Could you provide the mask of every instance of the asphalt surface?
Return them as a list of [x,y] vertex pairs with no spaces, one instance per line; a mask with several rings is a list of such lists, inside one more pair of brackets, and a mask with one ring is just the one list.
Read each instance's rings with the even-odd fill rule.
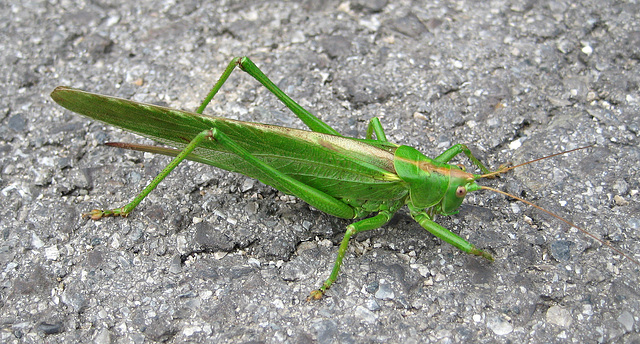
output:
[[[59,85],[182,109],[195,109],[233,56],[249,55],[282,89],[343,134],[363,138],[369,118],[379,116],[390,141],[415,147],[433,158],[455,143],[465,143],[491,168],[592,144],[591,148],[528,165],[484,184],[519,195],[567,218],[637,259],[640,255],[640,150],[638,146],[640,102],[640,5],[615,1],[489,1],[424,2],[420,1],[279,1],[161,2],[144,0],[122,4],[108,2],[36,1],[0,5],[1,94],[0,111],[0,181],[1,343],[143,343],[147,342],[320,343],[495,343],[640,342],[640,267],[567,225],[523,204],[484,190],[468,196],[459,214],[436,220],[495,256],[493,264],[462,253],[424,231],[403,209],[386,227],[353,238],[341,274],[322,301],[306,302],[307,295],[327,278],[348,221],[320,213],[303,202],[246,177],[192,162],[182,164],[127,218],[109,218],[98,222],[82,219],[81,213],[97,207],[116,207],[128,202],[169,162],[169,158],[103,146],[110,141],[151,143],[137,136],[66,111],[51,101],[50,92]],[[206,112],[219,116],[303,128],[288,110],[255,81],[240,71],[234,73]]]

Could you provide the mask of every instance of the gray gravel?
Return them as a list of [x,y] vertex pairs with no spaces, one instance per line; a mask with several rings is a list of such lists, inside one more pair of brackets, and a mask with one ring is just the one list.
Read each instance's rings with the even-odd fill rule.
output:
[[[192,342],[277,343],[411,343],[640,342],[639,267],[579,232],[520,203],[483,191],[469,196],[459,214],[437,220],[496,256],[494,264],[463,254],[429,235],[403,211],[385,228],[356,236],[337,282],[322,301],[309,303],[305,297],[327,277],[347,222],[317,212],[304,203],[250,179],[196,163],[183,163],[130,217],[91,222],[80,217],[91,208],[123,205],[169,162],[169,158],[105,147],[105,141],[149,142],[63,110],[48,98],[53,87],[61,85],[184,109],[194,109],[233,56],[248,55],[290,95],[346,135],[363,137],[369,117],[380,116],[391,141],[413,146],[433,157],[454,143],[467,143],[488,166],[515,163],[592,143],[596,147],[527,166],[485,184],[518,194],[579,224],[638,259],[640,250],[640,151],[638,147],[640,100],[640,5],[616,1],[457,1],[453,2],[385,1],[187,1],[83,2],[51,0],[0,4],[1,27],[0,180],[1,342],[96,343]],[[246,74],[235,72],[207,113],[303,128],[286,109]]]

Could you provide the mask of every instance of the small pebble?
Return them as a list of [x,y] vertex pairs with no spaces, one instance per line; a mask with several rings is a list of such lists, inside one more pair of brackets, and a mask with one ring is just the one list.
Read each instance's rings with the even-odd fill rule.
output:
[[375,297],[378,299],[387,300],[391,300],[395,298],[395,296],[394,292],[389,285],[385,283],[381,283],[378,289],[375,294]]
[[628,311],[623,311],[617,319],[618,322],[624,326],[627,331],[627,332],[631,332],[633,329],[634,321],[635,323],[634,318],[632,314]]
[[507,335],[513,331],[513,326],[507,321],[501,317],[491,317],[487,319],[487,327],[493,331],[496,335],[501,336]]
[[568,328],[572,325],[573,320],[569,311],[563,307],[557,306],[553,306],[548,309],[546,316],[546,320],[550,323],[563,327]]
[[624,198],[618,195],[615,195],[614,197],[614,201],[617,206],[625,206],[629,204],[629,202]]

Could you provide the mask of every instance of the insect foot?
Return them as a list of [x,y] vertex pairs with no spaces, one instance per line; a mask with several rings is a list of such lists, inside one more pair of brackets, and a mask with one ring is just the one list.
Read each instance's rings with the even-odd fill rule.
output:
[[88,213],[83,213],[82,216],[84,218],[90,218],[90,219],[95,221],[99,220],[104,217],[114,216],[118,216],[127,217],[128,213],[124,212],[123,208],[116,208],[118,209],[108,210],[93,209]]
[[319,289],[311,292],[309,296],[307,297],[307,301],[319,300],[323,297],[324,293],[325,292]]

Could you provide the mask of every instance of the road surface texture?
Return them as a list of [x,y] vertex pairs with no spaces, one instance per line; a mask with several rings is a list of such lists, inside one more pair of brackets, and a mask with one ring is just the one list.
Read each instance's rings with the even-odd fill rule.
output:
[[[519,202],[485,191],[469,195],[458,214],[436,220],[496,256],[493,263],[462,253],[425,232],[403,209],[386,227],[353,238],[339,278],[322,301],[306,302],[307,295],[327,278],[348,221],[321,214],[303,202],[246,177],[192,162],[182,164],[127,218],[109,218],[95,223],[80,216],[93,208],[123,206],[168,163],[169,158],[103,146],[108,141],[151,143],[137,136],[66,111],[52,101],[48,94],[58,85],[193,111],[233,56],[249,55],[282,89],[343,134],[363,138],[370,117],[379,116],[391,142],[413,146],[433,158],[455,143],[466,143],[491,169],[590,144],[595,147],[536,163],[481,183],[522,196],[580,225],[638,259],[640,252],[640,150],[638,146],[640,102],[640,4],[620,1],[332,1],[136,1],[119,4],[109,1],[33,1],[1,5],[0,202],[1,322],[0,343],[151,343],[155,342],[258,343],[575,343],[640,342],[640,266],[565,224]],[[225,117],[305,128],[280,102],[246,74],[237,70],[205,112]],[[464,157],[455,161],[472,167]]]

